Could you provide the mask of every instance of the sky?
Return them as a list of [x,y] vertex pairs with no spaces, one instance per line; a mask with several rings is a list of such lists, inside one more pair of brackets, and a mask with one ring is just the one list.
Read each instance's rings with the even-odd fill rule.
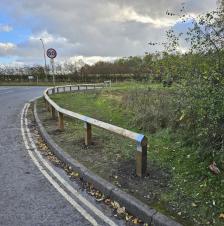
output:
[[138,56],[142,56],[146,52],[154,52],[158,47],[148,45],[149,42],[163,42],[165,39],[165,31],[172,26],[177,29],[181,30],[186,28],[186,24],[181,24],[178,17],[171,17],[166,15],[167,9],[171,12],[178,13],[183,3],[185,4],[185,9],[190,15],[195,16],[215,9],[217,0],[185,0],[184,2],[180,0],[0,0],[0,64],[32,65],[37,64],[44,64],[43,50],[40,38],[44,41],[45,48],[55,48],[58,54],[55,62],[73,62],[80,59],[87,63],[91,64],[101,60],[113,60],[119,57]]

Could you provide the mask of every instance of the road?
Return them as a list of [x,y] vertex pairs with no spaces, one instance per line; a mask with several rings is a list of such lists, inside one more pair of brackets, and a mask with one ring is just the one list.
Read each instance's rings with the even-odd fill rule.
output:
[[[80,214],[52,185],[41,172],[31,159],[25,147],[21,132],[21,124],[20,120],[21,112],[25,103],[31,99],[41,95],[44,89],[43,87],[0,87],[0,225],[20,226],[29,225],[78,225],[83,226],[92,225],[91,222],[86,219],[84,215]],[[108,225],[99,220],[90,213],[96,220],[97,225]],[[116,222],[115,225],[124,225],[119,221],[112,219]],[[102,207],[96,207],[102,210]],[[94,202],[90,199],[93,204]],[[108,212],[106,213],[108,217]]]

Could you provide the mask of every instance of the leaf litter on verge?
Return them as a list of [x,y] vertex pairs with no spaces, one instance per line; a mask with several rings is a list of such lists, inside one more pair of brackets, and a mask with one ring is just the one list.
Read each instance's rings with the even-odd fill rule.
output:
[[[131,222],[131,223],[136,225],[140,224],[146,226],[148,226],[147,222],[143,224],[143,223],[139,218],[135,217],[129,213],[127,212],[125,207],[121,207],[119,203],[116,201],[111,200],[110,198],[106,198],[101,192],[95,189],[92,185],[87,182],[87,191],[90,195],[94,197],[97,202],[103,202],[107,205],[113,208],[116,212],[118,216],[122,218],[127,222]],[[36,144],[37,144],[42,155],[46,156],[50,162],[51,161],[54,164],[63,168],[68,175],[69,177],[78,178],[80,175],[76,172],[72,170],[72,167],[65,164],[55,156],[44,142],[42,138],[37,130],[34,130],[37,138]]]

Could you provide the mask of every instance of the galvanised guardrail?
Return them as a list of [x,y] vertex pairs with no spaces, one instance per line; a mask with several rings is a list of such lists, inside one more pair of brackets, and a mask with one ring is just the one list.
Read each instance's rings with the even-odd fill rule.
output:
[[92,141],[92,126],[95,126],[128,138],[132,140],[136,141],[137,146],[136,150],[136,172],[137,176],[141,177],[146,174],[147,166],[147,144],[148,142],[146,137],[142,134],[136,133],[131,131],[102,121],[76,113],[58,106],[49,96],[51,94],[66,92],[72,92],[76,91],[96,89],[105,87],[105,83],[100,83],[96,84],[86,84],[74,85],[58,86],[49,88],[44,91],[44,97],[45,103],[47,108],[51,113],[52,118],[54,119],[58,118],[58,128],[63,131],[64,129],[64,116],[67,116],[71,118],[80,120],[84,122],[85,138],[85,145],[90,145]]

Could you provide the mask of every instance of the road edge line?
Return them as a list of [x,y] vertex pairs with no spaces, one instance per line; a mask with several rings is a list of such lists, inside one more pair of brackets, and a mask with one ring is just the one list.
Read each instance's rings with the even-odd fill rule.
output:
[[36,158],[32,152],[30,147],[26,138],[26,133],[24,127],[24,117],[23,119],[26,110],[27,110],[29,106],[30,105],[26,103],[23,108],[21,114],[21,131],[25,147],[30,157],[34,163],[40,171],[52,185],[73,207],[87,220],[93,225],[96,226],[98,226],[98,224],[94,218],[89,214],[86,211],[86,210],[81,207],[67,192],[63,190],[60,186],[46,171],[41,165]]
[[83,179],[91,183],[99,190],[113,199],[117,201],[127,209],[133,215],[138,217],[146,223],[150,225],[163,226],[183,226],[181,224],[150,207],[139,200],[118,188],[104,179],[95,174],[69,155],[63,151],[63,149],[58,146],[50,136],[45,129],[40,120],[37,113],[37,106],[35,100],[34,105],[34,118],[36,122],[39,131],[43,139],[47,144],[50,150],[63,162],[70,166],[74,171],[78,172]]
[[26,128],[27,136],[30,142],[32,148],[39,159],[44,165],[53,175],[61,184],[79,200],[83,204],[89,209],[99,218],[106,223],[111,226],[117,226],[117,224],[116,224],[110,219],[101,211],[90,202],[86,199],[74,188],[65,180],[56,172],[42,156],[37,149],[37,148],[32,138],[32,136],[28,127],[28,122],[26,116],[25,119],[25,123],[24,121]]

